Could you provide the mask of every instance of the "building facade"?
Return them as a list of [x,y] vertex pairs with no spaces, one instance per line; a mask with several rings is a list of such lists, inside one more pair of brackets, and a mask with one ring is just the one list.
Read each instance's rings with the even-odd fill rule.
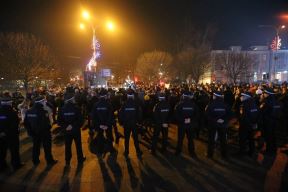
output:
[[[250,82],[270,81],[277,82],[282,83],[280,82],[288,81],[288,50],[278,50],[274,51],[269,49],[268,46],[253,46],[248,50],[244,50],[239,46],[233,46],[226,50],[213,50],[211,53],[211,70],[205,74],[205,82],[211,82],[216,81],[220,82],[231,83],[231,79],[228,78],[227,74],[222,65],[223,59],[223,55],[234,52],[239,53],[243,53],[251,56],[252,62],[248,65],[246,70],[241,73],[237,78],[237,82],[247,82],[252,83]],[[210,73],[210,80],[207,78]],[[218,59],[222,56],[222,59]],[[228,59],[226,62],[229,63]]]

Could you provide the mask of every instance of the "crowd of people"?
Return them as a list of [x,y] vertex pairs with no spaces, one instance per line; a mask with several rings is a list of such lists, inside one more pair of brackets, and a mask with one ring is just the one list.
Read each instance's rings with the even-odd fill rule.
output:
[[[11,164],[15,170],[25,165],[20,160],[19,128],[23,126],[33,141],[32,160],[36,167],[40,162],[39,158],[41,145],[43,146],[46,160],[48,165],[54,165],[57,161],[52,154],[52,139],[51,130],[54,124],[60,126],[65,136],[65,156],[66,166],[69,166],[72,157],[71,146],[74,140],[76,148],[78,164],[82,164],[86,159],[82,151],[81,130],[88,128],[91,140],[97,149],[97,154],[101,155],[108,152],[112,154],[117,152],[113,144],[118,144],[120,138],[119,125],[124,128],[124,143],[125,149],[124,156],[129,159],[129,141],[132,134],[137,155],[140,159],[142,155],[138,134],[144,135],[148,132],[152,132],[150,151],[155,156],[161,132],[161,151],[166,152],[168,144],[168,133],[172,123],[177,125],[177,143],[175,155],[181,155],[184,137],[187,137],[188,151],[191,158],[198,158],[195,151],[194,140],[200,137],[205,131],[207,140],[207,158],[214,158],[215,143],[220,143],[221,155],[223,159],[229,158],[228,141],[227,135],[231,120],[236,118],[239,125],[238,133],[239,139],[239,155],[248,155],[252,157],[260,151],[255,148],[264,150],[265,155],[275,155],[277,151],[277,130],[284,130],[283,134],[288,135],[288,100],[287,83],[281,85],[265,84],[245,84],[237,85],[215,84],[200,84],[175,86],[168,89],[160,86],[143,86],[135,88],[121,89],[104,88],[94,89],[86,89],[75,86],[69,85],[64,89],[40,89],[27,92],[25,97],[18,91],[12,94],[8,90],[0,93],[1,102],[0,109],[0,169],[4,171],[7,167],[6,155],[9,149],[11,156]],[[264,142],[256,142],[256,134],[262,138]]]

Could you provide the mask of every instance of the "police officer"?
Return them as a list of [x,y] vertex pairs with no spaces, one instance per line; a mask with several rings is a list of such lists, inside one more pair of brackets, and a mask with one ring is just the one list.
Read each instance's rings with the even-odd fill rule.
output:
[[151,153],[154,154],[155,154],[158,138],[161,131],[162,133],[162,151],[166,151],[167,144],[168,140],[168,136],[169,118],[169,114],[170,108],[169,104],[166,99],[164,93],[160,93],[158,97],[159,101],[155,106],[153,110],[153,112],[155,123],[154,131],[152,140]]
[[76,147],[77,154],[78,164],[82,164],[86,159],[87,158],[83,156],[82,148],[81,135],[81,128],[84,122],[84,119],[80,109],[76,104],[74,96],[74,94],[69,94],[65,95],[65,104],[63,108],[59,111],[58,122],[62,129],[65,130],[65,154],[66,166],[70,165],[71,158],[72,156],[71,147],[73,140],[74,140]]
[[37,166],[40,162],[39,158],[40,152],[40,146],[42,143],[44,150],[45,154],[45,158],[48,165],[53,165],[58,162],[58,161],[53,158],[51,150],[52,146],[51,141],[51,125],[49,119],[48,112],[44,110],[45,101],[45,97],[40,96],[35,99],[35,101],[33,107],[29,109],[26,113],[24,121],[24,125],[27,130],[29,136],[31,136],[33,140],[32,160],[35,166]]
[[142,153],[139,146],[138,136],[137,123],[139,123],[142,118],[142,115],[141,108],[137,102],[136,103],[134,93],[131,89],[127,91],[127,99],[125,103],[122,106],[119,112],[118,119],[119,117],[119,123],[124,126],[125,147],[125,149],[124,156],[127,158],[129,154],[129,143],[131,132],[134,140],[134,144],[136,151],[137,154],[139,158],[142,156]]
[[106,141],[108,146],[104,146],[102,147],[106,147],[109,149],[100,149],[103,151],[107,150],[111,152],[112,153],[116,151],[113,147],[113,137],[112,132],[113,116],[113,112],[112,107],[110,103],[107,99],[107,90],[103,89],[101,89],[99,95],[99,100],[93,107],[91,115],[92,124],[92,128],[91,132],[93,132],[93,130],[97,131],[98,135],[97,134],[98,138],[103,139]]
[[114,130],[115,140],[115,144],[119,144],[120,134],[118,130],[117,122],[116,120],[116,116],[115,112],[119,112],[118,111],[120,108],[121,107],[120,98],[116,97],[115,92],[116,91],[110,90],[109,95],[109,99],[108,99],[111,104],[113,113],[113,118],[112,129]]
[[272,88],[266,87],[263,94],[264,98],[263,102],[260,107],[261,115],[262,119],[263,133],[266,144],[266,154],[268,155],[272,155],[276,154],[277,147],[276,144],[276,136],[275,129],[277,129],[279,125],[279,120],[281,113],[281,106],[278,102],[275,97],[275,93]]
[[206,113],[208,121],[208,131],[209,135],[208,140],[208,150],[207,157],[209,158],[213,158],[214,149],[215,145],[215,141],[219,136],[221,148],[221,154],[224,159],[227,158],[227,125],[230,112],[227,106],[224,102],[224,95],[219,91],[214,91],[213,94],[213,99],[208,105],[206,108]]
[[195,100],[199,110],[199,115],[198,122],[199,120],[199,125],[196,131],[196,138],[199,138],[202,130],[203,132],[206,127],[205,116],[205,108],[209,102],[209,94],[204,91],[202,87],[200,85],[198,93],[197,91],[197,97],[195,97],[195,92],[193,98]]
[[243,92],[245,93],[241,93],[241,95],[240,99],[242,103],[241,103],[239,115],[239,125],[240,123],[239,132],[239,138],[240,152],[239,150],[240,155],[243,155],[245,151],[247,140],[249,144],[249,155],[251,156],[254,154],[255,148],[254,132],[256,131],[258,126],[259,110],[257,106],[255,101],[250,92]]
[[6,159],[7,149],[11,150],[10,151],[11,157],[11,163],[14,169],[15,170],[20,168],[25,164],[22,164],[20,160],[19,147],[19,119],[17,113],[12,107],[12,99],[11,97],[7,97],[2,99],[1,98],[0,113],[0,170],[4,170],[7,166],[5,159]]
[[175,155],[177,155],[181,154],[185,133],[186,133],[188,141],[188,148],[190,156],[194,158],[196,157],[194,144],[194,140],[196,129],[198,125],[198,119],[199,111],[197,105],[191,100],[192,96],[192,94],[188,91],[184,91],[182,95],[182,101],[181,101],[176,105],[175,110],[175,114],[178,126],[178,141],[176,150]]

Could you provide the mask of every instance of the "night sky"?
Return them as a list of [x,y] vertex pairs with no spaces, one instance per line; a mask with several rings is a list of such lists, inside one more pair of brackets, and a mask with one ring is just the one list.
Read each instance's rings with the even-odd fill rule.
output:
[[[175,45],[176,37],[184,28],[184,21],[188,19],[192,22],[195,27],[201,28],[205,27],[208,23],[214,23],[217,27],[217,33],[213,45],[215,49],[227,48],[232,45],[239,45],[247,47],[254,45],[267,45],[272,39],[275,33],[272,28],[259,28],[258,25],[273,25],[288,24],[288,18],[285,20],[279,16],[282,14],[288,14],[288,0],[185,0],[93,0],[78,1],[74,0],[2,0],[0,7],[0,32],[12,31],[21,32],[29,32],[38,36],[54,50],[63,63],[77,66],[79,63],[84,65],[91,55],[90,45],[91,35],[91,31],[80,31],[78,27],[81,20],[81,10],[86,7],[93,14],[97,21],[111,18],[116,21],[117,29],[113,34],[108,33],[101,29],[97,30],[97,35],[102,45],[102,54],[103,62],[135,62],[140,53],[157,49],[171,51]],[[288,40],[288,30],[281,33],[285,45]]]

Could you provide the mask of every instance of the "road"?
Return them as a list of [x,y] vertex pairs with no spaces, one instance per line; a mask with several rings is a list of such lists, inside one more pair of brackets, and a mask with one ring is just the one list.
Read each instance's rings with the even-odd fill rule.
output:
[[[166,153],[157,153],[157,156],[152,156],[147,147],[150,144],[144,140],[141,143],[141,148],[144,153],[142,160],[137,159],[134,148],[132,138],[130,148],[130,159],[126,160],[123,155],[124,149],[124,139],[121,139],[119,145],[115,145],[119,155],[107,155],[102,159],[98,159],[96,155],[92,153],[88,150],[88,134],[87,130],[82,132],[83,151],[87,159],[82,167],[77,167],[76,154],[75,148],[73,144],[73,157],[71,163],[71,168],[65,168],[64,147],[64,143],[58,139],[53,141],[53,153],[55,158],[59,160],[58,164],[47,169],[42,149],[40,158],[41,164],[34,169],[31,160],[32,145],[31,141],[24,130],[21,131],[21,156],[25,166],[15,172],[8,170],[4,173],[0,173],[0,191],[64,191],[121,191],[125,192],[134,191],[146,191],[150,192],[163,191],[180,192],[190,191],[249,191],[253,192],[258,191],[288,191],[288,179],[287,156],[279,151],[276,158],[266,158],[261,154],[253,158],[233,155],[237,149],[232,143],[229,146],[230,161],[222,160],[217,152],[213,161],[205,157],[206,149],[206,140],[196,140],[195,142],[198,161],[189,157],[185,146],[182,156],[178,157],[174,156],[177,135],[175,126],[172,126],[169,131],[169,147]],[[122,127],[119,131],[123,132]]]

